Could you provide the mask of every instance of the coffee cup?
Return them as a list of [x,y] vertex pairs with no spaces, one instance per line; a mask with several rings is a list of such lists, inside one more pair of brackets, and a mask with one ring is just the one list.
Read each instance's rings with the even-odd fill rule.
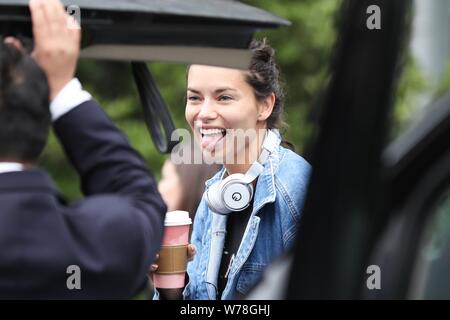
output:
[[178,210],[169,212],[166,214],[163,240],[161,249],[159,253],[159,257],[155,263],[159,266],[153,275],[153,283],[156,288],[183,288],[185,285],[185,277],[188,255],[189,233],[192,222],[187,211]]

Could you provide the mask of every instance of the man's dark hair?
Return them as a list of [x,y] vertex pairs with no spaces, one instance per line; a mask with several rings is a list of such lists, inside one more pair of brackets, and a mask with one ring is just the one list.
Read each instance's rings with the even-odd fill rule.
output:
[[25,162],[33,162],[37,160],[46,144],[51,120],[49,105],[49,87],[45,73],[29,55],[8,44],[4,43],[0,36],[0,159]]

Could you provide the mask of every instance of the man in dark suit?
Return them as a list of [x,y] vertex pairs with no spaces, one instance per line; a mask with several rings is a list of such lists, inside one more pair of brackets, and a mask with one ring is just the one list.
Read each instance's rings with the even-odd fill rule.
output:
[[[59,0],[31,0],[30,7],[32,15],[35,46],[32,57],[24,52],[16,39],[10,38],[0,44],[0,298],[130,298],[145,286],[148,270],[161,244],[166,207],[157,191],[154,179],[141,158],[130,146],[126,139],[73,76],[79,52],[80,30],[67,28],[67,16]],[[52,121],[54,130],[71,162],[80,175],[85,199],[71,204],[65,204],[47,173],[33,166],[46,143],[49,128]]]

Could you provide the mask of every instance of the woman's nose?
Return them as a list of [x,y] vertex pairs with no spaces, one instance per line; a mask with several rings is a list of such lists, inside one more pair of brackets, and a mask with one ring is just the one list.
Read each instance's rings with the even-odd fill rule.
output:
[[215,107],[213,103],[208,99],[205,99],[203,105],[202,103],[200,111],[197,117],[199,121],[200,120],[204,121],[211,120],[217,118],[218,115],[215,109]]

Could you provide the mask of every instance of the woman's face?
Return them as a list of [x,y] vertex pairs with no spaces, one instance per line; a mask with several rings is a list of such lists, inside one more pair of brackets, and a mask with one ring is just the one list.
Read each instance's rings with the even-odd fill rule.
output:
[[158,189],[160,193],[168,208],[168,211],[178,210],[182,200],[182,189],[179,176],[176,170],[175,166],[170,160],[166,160],[163,166],[162,171],[162,175],[158,185]]
[[245,131],[249,129],[256,130],[265,128],[265,121],[270,114],[263,105],[257,101],[253,89],[245,80],[245,74],[242,70],[199,65],[192,65],[189,70],[187,81],[187,102],[185,112],[186,119],[190,126],[204,154],[224,162],[224,155],[229,153],[236,154],[241,151],[238,145],[226,151],[226,146],[231,146],[230,142],[237,129],[241,129]]

